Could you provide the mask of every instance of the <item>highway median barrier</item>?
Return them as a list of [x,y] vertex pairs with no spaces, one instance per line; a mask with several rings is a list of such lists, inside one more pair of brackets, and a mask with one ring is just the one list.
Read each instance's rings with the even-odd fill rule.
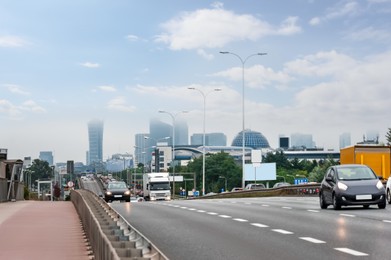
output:
[[94,258],[98,260],[110,260],[125,259],[142,260],[146,259],[153,260],[167,260],[168,258],[154,245],[139,232],[134,228],[120,215],[109,206],[105,201],[89,190],[71,190],[71,199],[79,215],[86,235],[94,255]]

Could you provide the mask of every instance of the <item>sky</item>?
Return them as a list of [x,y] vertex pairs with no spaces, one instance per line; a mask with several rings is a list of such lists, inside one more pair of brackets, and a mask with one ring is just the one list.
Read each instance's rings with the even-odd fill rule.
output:
[[[93,119],[104,120],[103,154],[105,159],[116,153],[134,153],[135,133],[148,133],[150,119],[154,118],[172,124],[170,114],[158,113],[161,109],[187,121],[190,135],[203,132],[203,112],[205,100],[205,132],[225,132],[229,146],[245,121],[245,128],[262,133],[274,148],[278,147],[278,136],[298,133],[311,134],[316,145],[328,149],[339,149],[339,136],[346,132],[351,134],[352,144],[362,141],[364,135],[371,131],[378,132],[380,142],[385,142],[385,135],[391,125],[391,0],[329,1],[315,0],[235,1],[145,0],[141,1],[121,0],[112,1],[28,0],[1,0],[0,5],[0,148],[8,149],[8,159],[39,158],[39,151],[53,151],[55,162],[76,161],[85,163],[88,146],[88,122]],[[244,93],[244,119],[243,114],[243,89]],[[231,54],[220,54],[226,50]],[[268,53],[261,56],[255,53]]]

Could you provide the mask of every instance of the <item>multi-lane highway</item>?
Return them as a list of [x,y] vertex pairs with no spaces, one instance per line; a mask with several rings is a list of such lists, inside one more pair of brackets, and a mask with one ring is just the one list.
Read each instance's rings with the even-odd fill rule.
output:
[[344,208],[336,212],[330,207],[326,210],[319,209],[318,197],[272,197],[268,198],[257,198],[174,201],[167,202],[111,203],[113,208],[129,221],[132,226],[138,230],[154,243],[159,249],[171,259],[326,259],[390,259],[391,245],[391,207],[381,210],[373,206],[368,209],[358,208]]

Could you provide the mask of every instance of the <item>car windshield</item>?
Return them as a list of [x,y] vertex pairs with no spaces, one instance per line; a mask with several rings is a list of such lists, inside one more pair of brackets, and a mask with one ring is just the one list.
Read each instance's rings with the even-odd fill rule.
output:
[[369,168],[363,167],[345,167],[347,168],[342,168],[338,169],[338,179],[341,180],[364,180],[377,179],[377,177]]
[[108,186],[109,189],[126,189],[127,187],[125,183],[110,183]]
[[170,190],[170,186],[168,182],[161,182],[157,183],[150,183],[150,190]]

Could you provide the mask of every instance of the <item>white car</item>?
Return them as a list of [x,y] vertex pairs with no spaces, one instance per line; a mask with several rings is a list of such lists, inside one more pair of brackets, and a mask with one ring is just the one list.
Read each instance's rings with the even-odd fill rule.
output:
[[391,204],[391,176],[390,176],[387,181],[386,188],[386,195],[388,203]]

